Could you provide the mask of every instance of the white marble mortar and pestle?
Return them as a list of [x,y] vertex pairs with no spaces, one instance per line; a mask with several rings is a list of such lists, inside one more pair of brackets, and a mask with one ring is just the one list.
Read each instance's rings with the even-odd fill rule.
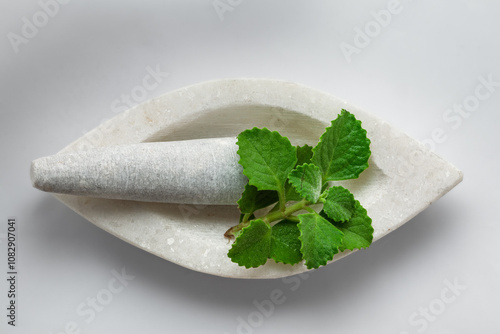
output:
[[[256,126],[276,130],[289,138],[294,145],[315,144],[324,130],[343,108],[349,111],[361,121],[371,141],[370,166],[358,179],[338,182],[350,190],[367,210],[374,228],[374,242],[399,227],[446,193],[462,180],[462,173],[452,165],[386,122],[344,101],[325,93],[290,82],[260,79],[237,79],[205,82],[170,92],[122,113],[91,131],[55,155],[34,160],[31,167],[31,178],[34,187],[49,192],[72,209],[99,227],[135,246],[189,269],[220,276],[236,278],[276,278],[297,274],[308,270],[302,263],[292,266],[269,261],[261,267],[250,269],[238,266],[226,256],[231,246],[224,237],[224,231],[238,223],[239,213],[236,204],[247,181],[238,162],[236,135],[244,130]],[[346,251],[335,256],[331,263],[353,252]]]

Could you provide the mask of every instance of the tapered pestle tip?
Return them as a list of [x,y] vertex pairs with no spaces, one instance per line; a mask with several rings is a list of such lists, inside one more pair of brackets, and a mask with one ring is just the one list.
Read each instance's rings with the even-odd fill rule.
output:
[[41,165],[40,160],[42,159],[38,159],[31,162],[30,171],[30,175],[32,186],[40,190],[47,191],[44,186],[44,182],[42,180],[40,169],[41,169]]
[[98,148],[92,150],[54,155],[34,160],[31,165],[31,179],[33,187],[47,192],[103,198],[154,202],[227,205],[234,204],[239,199],[247,181],[238,162],[236,138],[211,138],[186,141],[170,142],[146,143]]

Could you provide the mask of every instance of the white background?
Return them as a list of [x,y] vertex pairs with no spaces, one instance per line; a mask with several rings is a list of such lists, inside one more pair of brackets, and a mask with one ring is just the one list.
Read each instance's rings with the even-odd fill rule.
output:
[[[2,333],[306,333],[499,333],[498,309],[500,265],[498,195],[500,76],[500,3],[496,1],[403,1],[392,9],[393,1],[261,1],[219,0],[227,6],[218,13],[212,0],[170,1],[71,1],[56,8],[51,0],[2,1],[0,36],[0,157],[0,240],[2,277],[0,285],[0,328]],[[233,280],[194,272],[139,250],[92,225],[51,196],[31,188],[28,169],[32,159],[53,154],[126,106],[120,99],[142,84],[148,68],[170,73],[147,92],[147,99],[193,83],[222,78],[255,77],[290,80],[339,96],[391,122],[416,139],[434,144],[435,151],[461,169],[466,177],[462,183],[407,224],[375,243],[372,247],[294,281],[274,280]],[[6,226],[9,215],[18,219],[18,292],[16,328],[7,325],[6,239]],[[114,270],[134,277],[117,293],[109,293]],[[108,297],[104,306],[92,315],[91,299]],[[446,110],[466,102],[470,111],[463,116]],[[284,295],[272,308],[268,301],[278,288]],[[390,17],[380,14],[378,24],[375,17],[389,6],[393,11]],[[481,82],[481,78],[495,82],[489,91]],[[342,50],[349,43],[357,53],[345,54]],[[371,37],[363,39],[358,31],[367,28]],[[45,22],[44,6],[53,15]],[[27,28],[31,21],[40,25],[36,30]],[[432,139],[433,133],[441,132],[438,142]],[[264,316],[256,305],[267,306]],[[455,292],[447,284],[459,284]]]

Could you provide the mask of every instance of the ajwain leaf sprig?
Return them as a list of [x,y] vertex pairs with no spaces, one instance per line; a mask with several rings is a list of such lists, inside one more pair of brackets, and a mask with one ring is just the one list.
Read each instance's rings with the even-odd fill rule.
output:
[[[342,110],[338,116],[325,131],[314,148],[307,145],[294,147],[287,138],[265,128],[261,129],[255,128],[243,131],[237,138],[239,161],[243,168],[243,172],[249,180],[238,203],[241,214],[239,224],[229,229],[224,235],[229,238],[236,238],[228,254],[232,261],[248,268],[257,267],[266,263],[270,257],[277,262],[294,265],[303,260],[309,269],[325,265],[340,251],[366,248],[371,244],[373,237],[372,221],[365,210],[348,189],[341,186],[331,186],[329,182],[356,178],[367,168],[370,155],[370,142],[359,120],[346,110]],[[273,205],[272,209],[262,217],[254,216],[257,210]],[[322,208],[318,213],[312,206]]]

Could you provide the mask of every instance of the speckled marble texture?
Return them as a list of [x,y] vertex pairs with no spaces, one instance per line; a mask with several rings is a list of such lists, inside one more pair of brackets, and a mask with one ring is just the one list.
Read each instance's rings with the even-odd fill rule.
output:
[[[366,209],[373,220],[375,241],[402,225],[446,193],[462,180],[462,174],[458,169],[388,123],[334,96],[290,82],[258,79],[237,79],[206,82],[170,92],[121,114],[98,127],[63,149],[60,153],[81,152],[95,148],[144,143],[210,138],[234,137],[243,130],[254,126],[267,127],[289,137],[293,144],[315,144],[327,125],[344,107],[362,121],[372,142],[370,166],[358,179],[341,183],[352,191]],[[268,261],[265,265],[255,269],[245,269],[231,262],[226,254],[230,247],[223,235],[226,230],[237,223],[239,215],[236,205],[170,204],[107,199],[70,195],[54,195],[62,202],[99,227],[139,248],[190,269],[215,275],[237,278],[277,278],[308,271],[304,265],[289,266]],[[350,254],[345,252],[336,255],[332,262]]]
[[242,168],[238,163],[239,158],[237,151],[236,138],[215,138],[109,146],[84,151],[58,154],[38,159],[32,162],[31,175],[33,186],[41,190],[56,193],[114,199],[169,203],[218,205],[232,205],[238,200],[248,180],[242,173]]

